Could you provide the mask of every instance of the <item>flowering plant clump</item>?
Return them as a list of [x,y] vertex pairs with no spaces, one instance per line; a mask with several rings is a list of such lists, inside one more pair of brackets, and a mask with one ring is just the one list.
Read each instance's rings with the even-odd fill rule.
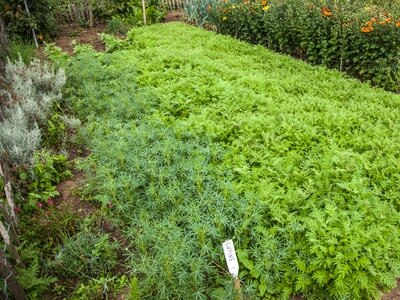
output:
[[278,0],[240,0],[233,3],[227,1],[215,3],[207,8],[207,20],[220,32],[249,42],[263,45],[273,50],[285,53],[305,60],[313,64],[322,65],[344,71],[359,79],[395,92],[400,91],[399,58],[400,54],[400,12],[390,12],[381,7],[363,7],[343,1],[321,1],[311,0],[307,1],[291,0],[282,1]]

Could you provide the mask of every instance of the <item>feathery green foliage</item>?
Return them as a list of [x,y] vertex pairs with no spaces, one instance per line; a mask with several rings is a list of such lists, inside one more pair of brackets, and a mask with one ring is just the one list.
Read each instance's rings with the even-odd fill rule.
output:
[[396,277],[400,275],[400,202],[398,145],[400,141],[400,97],[344,77],[337,72],[315,67],[235,40],[181,24],[151,26],[130,31],[126,40],[112,53],[97,53],[87,47],[79,47],[67,70],[77,93],[70,97],[71,103],[86,122],[85,131],[92,154],[81,166],[90,173],[87,192],[104,204],[124,231],[131,244],[126,253],[131,272],[138,279],[137,290],[150,299],[230,299],[234,293],[231,280],[224,270],[225,264],[220,244],[227,238],[233,238],[237,247],[244,283],[243,292],[250,297],[287,299],[300,293],[308,299],[376,299],[382,291],[394,286]]

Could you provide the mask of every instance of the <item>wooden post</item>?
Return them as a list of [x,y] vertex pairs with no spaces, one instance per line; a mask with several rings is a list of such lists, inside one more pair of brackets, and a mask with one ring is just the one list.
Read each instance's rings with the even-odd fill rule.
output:
[[18,283],[15,276],[15,272],[9,263],[5,254],[3,250],[1,248],[0,251],[0,277],[4,280],[6,285],[9,289],[14,299],[23,300],[27,300],[27,297],[24,291]]
[[12,241],[9,234],[7,229],[6,229],[4,225],[0,220],[0,233],[5,243],[6,247],[17,264],[18,265],[23,265],[20,257],[17,250]]
[[14,202],[12,194],[11,181],[9,169],[6,159],[4,159],[4,155],[1,155],[0,170],[0,176],[3,177],[4,183],[4,189],[7,202],[10,209],[10,214],[12,222],[16,229],[18,228],[17,223],[18,225],[17,215],[16,217],[15,210],[15,202]]
[[6,33],[5,26],[3,19],[0,16],[0,59],[3,55],[4,57],[8,54],[9,50],[8,41]]
[[91,29],[94,25],[93,15],[93,11],[91,1],[88,1],[88,7],[87,5],[88,11],[89,22],[89,26]]
[[[38,48],[38,44],[35,31],[33,27],[31,28],[32,32],[34,41],[36,48]],[[28,15],[29,17],[30,15],[30,13],[28,5],[26,1],[27,0],[24,0],[25,9]]]
[[142,7],[143,15],[144,25],[146,26],[147,21],[146,16],[146,9],[145,0],[142,0]]

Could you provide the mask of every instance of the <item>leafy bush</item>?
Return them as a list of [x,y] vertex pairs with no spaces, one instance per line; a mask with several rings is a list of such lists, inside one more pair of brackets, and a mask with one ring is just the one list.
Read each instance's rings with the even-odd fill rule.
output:
[[112,19],[107,22],[106,28],[106,32],[112,34],[126,34],[126,33],[128,30],[128,26],[124,20],[124,19],[120,17],[114,16]]
[[23,0],[0,0],[0,14],[4,19],[8,33],[13,36],[20,36],[30,41],[32,34],[31,30],[33,27],[36,31],[39,41],[55,36],[58,30],[58,26],[54,18],[53,11],[55,6],[53,4],[54,0],[42,0],[28,1],[29,5],[30,14],[28,15],[25,9]]
[[400,272],[400,209],[398,148],[400,111],[398,96],[343,77],[339,72],[318,68],[266,50],[182,24],[166,24],[134,29],[113,53],[98,53],[86,47],[79,47],[69,66],[70,82],[78,91],[69,100],[84,121],[91,155],[82,167],[91,173],[86,190],[96,200],[109,205],[114,221],[120,225],[131,244],[126,254],[132,275],[138,278],[138,297],[145,296],[152,299],[233,299],[234,293],[230,276],[223,271],[225,263],[220,244],[227,238],[234,239],[240,262],[244,296],[264,299],[277,298],[286,299],[299,294],[308,299],[374,299],[383,291],[393,287]]
[[31,172],[27,171],[20,172],[19,175],[20,179],[27,185],[26,190],[27,196],[25,206],[27,209],[31,209],[35,207],[41,207],[46,203],[48,199],[56,196],[60,193],[56,190],[56,185],[65,179],[71,176],[71,172],[67,168],[67,157],[61,154],[53,154],[43,151],[35,154],[32,167],[30,169]]
[[395,41],[400,41],[400,10],[389,12],[379,6],[365,6],[365,2],[355,1],[311,1],[290,0],[252,1],[248,0],[229,2],[216,2],[199,0],[192,3],[194,7],[200,6],[200,12],[201,18],[207,20],[221,32],[249,42],[264,45],[270,49],[292,55],[304,59],[313,64],[317,64],[341,70],[360,79],[392,91],[400,91],[400,64],[398,58],[400,54],[400,44]]

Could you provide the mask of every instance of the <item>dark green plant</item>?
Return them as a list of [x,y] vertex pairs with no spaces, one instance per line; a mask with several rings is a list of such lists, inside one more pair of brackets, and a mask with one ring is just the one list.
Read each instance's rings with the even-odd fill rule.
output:
[[121,17],[115,16],[113,18],[107,22],[106,28],[106,32],[112,34],[126,34],[129,28],[129,24],[125,23],[127,22]]
[[19,174],[19,178],[26,187],[26,202],[22,205],[27,209],[33,209],[35,206],[40,208],[45,204],[48,199],[59,195],[59,193],[56,189],[56,185],[65,179],[71,176],[71,173],[68,169],[67,157],[61,154],[52,154],[45,151],[35,153],[32,170],[22,171]]
[[45,292],[49,289],[51,285],[57,281],[55,277],[43,274],[41,264],[41,258],[42,254],[39,247],[36,243],[36,241],[30,241],[34,243],[28,244],[24,244],[21,250],[21,256],[25,264],[25,267],[17,269],[18,274],[17,278],[19,283],[23,288],[29,298],[34,300],[39,299],[43,299]]
[[58,27],[55,21],[53,13],[55,7],[53,4],[53,0],[42,0],[28,1],[30,14],[26,12],[23,0],[0,0],[0,13],[4,20],[6,25],[7,31],[11,36],[18,36],[28,40],[32,41],[32,28],[36,29],[37,37],[39,42],[54,36],[58,31]]
[[48,147],[55,149],[59,149],[65,140],[66,136],[66,125],[63,119],[59,113],[55,112],[47,121],[47,125],[45,129],[45,133],[43,137],[43,144]]
[[108,275],[117,264],[117,256],[116,251],[120,245],[116,242],[111,240],[109,234],[101,232],[92,232],[89,228],[84,228],[75,235],[65,235],[62,240],[62,245],[56,250],[54,259],[49,262],[49,266],[51,273],[67,279],[76,278],[83,280],[90,278],[97,278]]
[[10,43],[10,48],[9,46],[10,51],[8,56],[11,61],[15,62],[20,60],[21,59],[27,65],[36,57],[36,53],[35,48],[32,42],[25,42],[21,39],[17,38],[14,38]]
[[102,276],[96,279],[91,279],[85,283],[81,283],[70,297],[71,300],[76,299],[74,300],[86,299],[101,300],[105,298],[112,297],[112,299],[116,298],[119,293],[123,292],[123,289],[127,287],[129,283],[128,279],[124,274],[120,277],[114,276]]

